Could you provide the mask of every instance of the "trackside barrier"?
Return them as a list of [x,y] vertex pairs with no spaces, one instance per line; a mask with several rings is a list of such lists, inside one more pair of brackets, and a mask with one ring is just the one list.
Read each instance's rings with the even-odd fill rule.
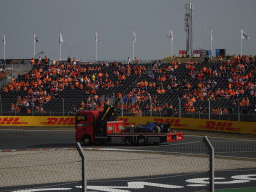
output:
[[85,175],[86,177],[85,166],[86,166],[85,155],[82,148],[80,143],[78,141],[77,144],[77,149],[81,158],[82,158],[82,192],[86,192],[87,191],[86,184],[86,179]]
[[1,177],[0,182],[0,191],[17,191],[21,190],[30,191],[35,191],[33,190],[27,190],[33,188],[40,188],[43,186],[48,186],[48,188],[55,186],[59,186],[64,183],[74,183],[77,185],[81,185],[82,177],[82,167],[81,158],[76,148],[64,149],[55,148],[50,148],[38,149],[34,148],[29,150],[23,150],[12,152],[1,152],[0,155],[1,162],[0,165],[0,173]]
[[209,157],[209,170],[210,180],[210,184],[209,189],[210,187],[210,192],[214,192],[214,149],[211,143],[207,137],[206,135],[203,139],[203,140],[205,143],[209,151],[210,156]]
[[180,129],[199,130],[208,131],[227,132],[231,133],[252,134],[256,134],[256,122],[244,122],[232,121],[228,121],[201,119],[186,118],[168,117],[131,117],[128,116],[124,117],[119,117],[118,121],[119,120],[124,120],[126,126],[136,125],[140,123],[154,122],[159,123],[170,123],[171,127],[171,128]]
[[[80,191],[86,188],[90,191],[126,191],[124,192],[138,191],[147,187],[148,191],[183,191],[209,191],[212,186],[213,181],[212,176],[213,167],[209,169],[214,159],[214,186],[217,189],[245,188],[255,186],[256,182],[255,178],[256,156],[255,150],[256,146],[255,141],[251,141],[238,139],[216,138],[209,137],[209,141],[214,149],[214,157],[210,155],[211,150],[207,147],[205,138],[200,136],[194,137],[186,136],[185,140],[161,144],[157,146],[153,145],[134,146],[124,146],[106,145],[102,148],[98,145],[93,144],[89,147],[83,148],[79,147],[81,152],[86,156],[86,166],[82,170],[82,162],[76,148],[39,149],[35,150],[33,149],[11,152],[0,152],[0,173],[1,177],[0,184],[0,191],[14,191],[18,192],[41,191]],[[85,182],[82,184],[82,176],[86,168],[86,187]]]
[[[122,120],[125,122],[125,126],[137,125],[141,123],[153,122],[160,123],[170,123],[171,128],[180,129],[198,130],[209,131],[227,132],[231,133],[252,134],[256,134],[256,122],[249,122],[229,121],[219,120],[197,119],[189,118],[167,117],[139,117],[125,116],[123,117],[119,117],[118,120]],[[75,126],[75,116],[0,116],[0,127],[3,126],[41,126],[48,127],[46,126],[55,127],[71,127]]]

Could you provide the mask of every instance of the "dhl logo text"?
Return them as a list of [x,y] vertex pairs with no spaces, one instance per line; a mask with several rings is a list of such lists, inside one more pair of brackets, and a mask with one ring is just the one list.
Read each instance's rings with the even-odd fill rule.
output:
[[161,118],[156,118],[154,119],[155,123],[161,124],[164,123],[168,123],[171,125],[169,126],[182,127],[188,127],[188,124],[181,124],[180,121],[182,119],[165,119],[165,120]]
[[13,118],[15,117],[6,118],[8,117],[4,118],[0,118],[0,124],[8,124],[17,125],[24,124],[28,124],[28,122],[22,122],[18,121],[21,119],[17,117]]
[[232,127],[233,123],[229,122],[219,122],[209,121],[204,122],[207,124],[205,126],[201,125],[200,124],[199,128],[203,128],[215,130],[219,130],[234,131],[241,131],[240,128],[234,128]]
[[118,118],[119,121],[124,121],[124,126],[136,125],[136,122],[126,122],[130,119],[128,118]]
[[47,122],[41,122],[41,124],[48,125],[56,125],[54,124],[59,125],[75,125],[75,118],[47,118]]

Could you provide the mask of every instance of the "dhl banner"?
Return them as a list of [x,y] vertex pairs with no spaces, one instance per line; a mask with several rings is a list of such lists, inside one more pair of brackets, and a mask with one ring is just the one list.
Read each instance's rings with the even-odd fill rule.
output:
[[[118,120],[123,120],[125,125],[126,126],[137,125],[143,123],[151,122],[160,123],[170,123],[171,128],[180,129],[200,130],[209,131],[227,132],[249,134],[256,134],[256,122],[250,122],[228,121],[217,120],[199,119],[188,118],[166,117],[134,117],[127,116],[123,117],[119,117]],[[71,127],[75,126],[75,116],[0,116],[0,126],[47,126],[52,127],[50,126],[59,127]]]
[[64,126],[70,127],[75,126],[75,117],[73,116],[0,116],[0,126],[59,126],[63,127]]
[[228,132],[236,133],[249,134],[256,134],[256,122],[250,122],[228,121],[217,120],[199,119],[190,118],[164,117],[119,117],[118,121],[119,120],[123,120],[125,126],[137,125],[141,123],[153,122],[158,123],[170,123],[171,127],[172,128],[179,129],[200,130],[207,131]]

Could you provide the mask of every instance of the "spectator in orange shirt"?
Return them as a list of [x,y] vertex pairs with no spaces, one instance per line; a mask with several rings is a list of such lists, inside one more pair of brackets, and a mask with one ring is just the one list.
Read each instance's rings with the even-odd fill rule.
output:
[[136,56],[135,59],[135,64],[138,64],[138,60]]
[[161,93],[162,94],[166,93],[165,92],[165,90],[162,86]]
[[119,91],[117,94],[118,102],[121,100],[122,96],[122,95]]
[[102,72],[101,71],[98,75],[99,78],[102,78],[104,76]]
[[121,80],[123,80],[123,82],[126,78],[124,74],[121,76]]
[[33,57],[30,62],[32,66],[33,69],[35,62],[34,58]]
[[145,79],[144,84],[144,85],[147,90],[148,83]]
[[73,58],[73,65],[76,65],[76,61],[77,62],[75,58]]
[[48,62],[48,58],[49,57],[45,56],[45,64],[47,65],[49,61]]

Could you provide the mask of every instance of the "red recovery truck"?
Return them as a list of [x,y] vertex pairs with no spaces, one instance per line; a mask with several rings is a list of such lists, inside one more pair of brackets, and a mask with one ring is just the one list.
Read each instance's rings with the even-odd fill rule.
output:
[[[144,145],[145,144],[158,144],[164,142],[168,142],[180,140],[183,140],[183,133],[166,133],[160,132],[159,126],[157,132],[152,132],[134,131],[134,129],[130,128],[128,130],[124,128],[124,121],[115,121],[118,115],[118,109],[112,106],[106,106],[103,111],[98,110],[90,111],[81,111],[77,112],[75,120],[76,120],[76,124],[75,128],[76,132],[76,142],[83,142],[84,145],[87,145],[91,143],[102,142],[106,143],[125,144],[125,143],[129,145],[134,144]],[[170,132],[169,126],[167,131]]]

